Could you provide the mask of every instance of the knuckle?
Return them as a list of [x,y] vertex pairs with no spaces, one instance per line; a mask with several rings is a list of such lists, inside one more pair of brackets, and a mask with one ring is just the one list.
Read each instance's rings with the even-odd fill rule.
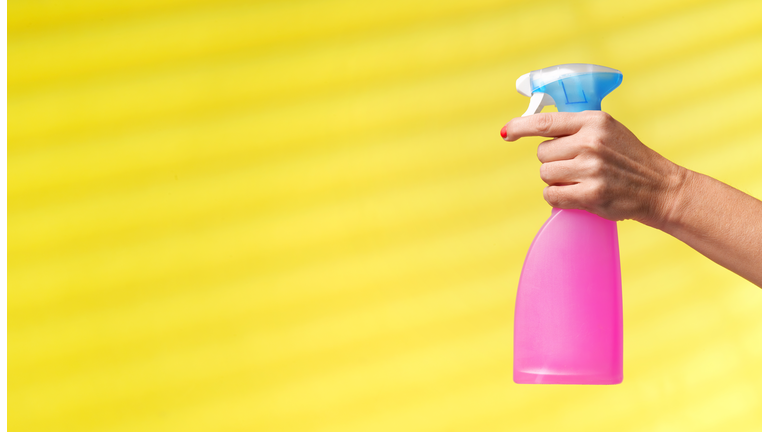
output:
[[593,154],[597,154],[601,152],[605,145],[605,141],[601,134],[595,134],[590,136],[584,140],[582,144],[584,149],[588,152]]
[[550,168],[549,164],[542,164],[540,167],[540,176],[543,181],[548,184],[550,184]]
[[581,142],[582,148],[587,151],[590,152],[594,152],[598,150],[600,145],[600,144],[599,140],[595,137],[589,137]]
[[556,201],[553,193],[551,189],[553,189],[550,187],[545,187],[543,191],[543,196],[545,200],[550,206],[554,207],[558,206]]
[[563,194],[561,188],[549,186],[544,189],[544,199],[552,206],[561,208],[565,207],[565,202]]
[[551,129],[554,120],[551,114],[547,113],[544,113],[533,116],[534,120],[534,127],[536,131],[542,134],[547,134]]
[[545,150],[546,142],[542,142],[538,147],[537,150],[536,155],[539,161],[543,163],[544,162]]
[[607,201],[608,189],[606,182],[601,180],[598,180],[591,182],[590,187],[586,190],[585,195],[586,200],[591,204],[590,207],[604,207]]
[[604,164],[602,160],[598,158],[590,158],[585,161],[585,170],[589,176],[599,178],[604,170]]
[[594,111],[590,113],[592,122],[593,122],[599,126],[608,126],[614,121],[613,117],[609,114],[605,112],[601,111]]

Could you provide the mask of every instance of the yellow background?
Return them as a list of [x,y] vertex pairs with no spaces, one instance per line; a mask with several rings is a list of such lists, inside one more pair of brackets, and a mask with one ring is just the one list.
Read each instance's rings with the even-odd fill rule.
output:
[[617,386],[531,386],[512,383],[514,301],[520,269],[531,240],[548,215],[535,155],[536,138],[506,144],[497,135],[502,124],[525,111],[528,100],[514,91],[515,78],[531,70],[569,62],[596,63],[622,70],[625,82],[606,99],[602,107],[669,159],[761,197],[761,3],[756,0],[545,1],[445,0],[243,2],[202,0],[65,1],[11,0],[8,6],[8,427],[16,431],[752,431],[760,428],[761,291],[664,234],[631,221],[619,223],[624,282],[625,382]]

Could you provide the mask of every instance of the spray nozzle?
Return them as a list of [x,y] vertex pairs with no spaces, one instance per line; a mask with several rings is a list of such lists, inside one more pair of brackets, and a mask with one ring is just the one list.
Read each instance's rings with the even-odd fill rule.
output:
[[523,117],[540,112],[544,106],[553,105],[561,112],[578,112],[588,110],[601,110],[601,100],[622,82],[623,76],[620,71],[602,66],[587,64],[564,64],[533,71],[518,78],[516,86],[518,92],[532,99]]

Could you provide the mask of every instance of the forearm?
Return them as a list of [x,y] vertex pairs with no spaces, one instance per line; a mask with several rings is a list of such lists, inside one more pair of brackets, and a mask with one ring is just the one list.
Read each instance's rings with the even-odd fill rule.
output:
[[681,168],[678,177],[670,181],[665,201],[661,203],[660,217],[647,223],[679,239],[713,261],[761,287],[762,283],[762,202],[757,199],[708,176]]

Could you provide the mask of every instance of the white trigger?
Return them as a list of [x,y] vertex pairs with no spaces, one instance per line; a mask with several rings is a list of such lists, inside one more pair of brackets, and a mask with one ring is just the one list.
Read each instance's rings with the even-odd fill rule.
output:
[[540,113],[545,106],[550,105],[555,105],[555,101],[552,97],[545,93],[540,92],[532,93],[529,105],[526,111],[521,117],[529,116],[535,114]]

